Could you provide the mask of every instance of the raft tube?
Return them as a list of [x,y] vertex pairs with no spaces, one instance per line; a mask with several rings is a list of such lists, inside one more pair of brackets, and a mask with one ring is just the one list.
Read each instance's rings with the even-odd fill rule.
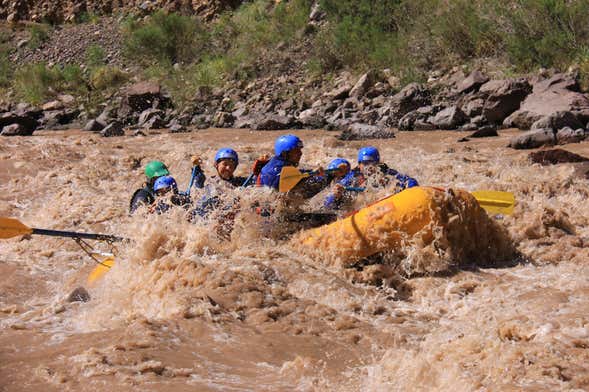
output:
[[466,225],[465,230],[471,230],[474,222],[487,215],[470,193],[460,190],[447,191],[443,189],[428,187],[413,187],[381,200],[358,211],[346,218],[327,225],[302,232],[293,242],[299,250],[301,245],[306,252],[337,260],[336,264],[348,264],[373,255],[400,248],[409,239],[428,245],[434,240],[434,231],[448,226],[451,216],[459,216],[461,221]]

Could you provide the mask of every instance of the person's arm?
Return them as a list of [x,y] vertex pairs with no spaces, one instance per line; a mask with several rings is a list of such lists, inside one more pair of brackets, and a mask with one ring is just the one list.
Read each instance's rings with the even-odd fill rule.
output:
[[133,195],[131,200],[129,209],[129,213],[132,214],[140,207],[146,205],[150,205],[153,203],[154,199],[152,195],[144,189],[141,189],[136,191]]
[[407,175],[400,173],[394,169],[388,167],[387,165],[383,164],[382,168],[384,173],[389,176],[391,176],[395,178],[397,182],[397,186],[402,189],[405,189],[417,186],[420,186],[417,180]]

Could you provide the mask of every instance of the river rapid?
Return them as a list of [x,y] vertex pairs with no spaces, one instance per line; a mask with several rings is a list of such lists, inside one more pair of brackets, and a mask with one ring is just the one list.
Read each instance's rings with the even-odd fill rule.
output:
[[[213,174],[212,158],[217,148],[230,145],[241,154],[237,173],[246,175],[256,156],[271,151],[276,133],[239,130],[205,130],[187,134],[154,134],[144,137],[103,138],[79,131],[43,131],[31,136],[0,139],[0,216],[15,217],[31,227],[116,234],[133,240],[115,248],[117,264],[93,286],[85,280],[96,264],[70,239],[38,236],[19,237],[0,241],[0,391],[195,391],[557,391],[589,391],[589,185],[583,164],[564,164],[545,167],[529,162],[526,151],[506,149],[507,140],[518,131],[501,131],[501,137],[458,143],[460,132],[404,132],[394,139],[363,142],[340,142],[334,133],[322,131],[295,131],[305,142],[301,166],[317,167],[340,155],[352,161],[359,146],[374,143],[380,148],[382,161],[428,185],[476,190],[490,189],[514,192],[517,202],[514,215],[492,219],[517,251],[515,257],[482,266],[463,259],[459,265],[415,244],[403,250],[402,267],[386,273],[376,265],[356,269],[328,262],[329,255],[303,253],[296,235],[291,239],[247,208],[254,200],[275,201],[276,195],[265,190],[236,190],[242,208],[229,241],[220,239],[213,222],[188,223],[180,208],[167,215],[128,215],[128,202],[134,190],[142,186],[144,164],[156,158],[165,162],[183,190],[188,184],[193,154],[205,157],[204,172]],[[67,302],[69,293],[83,285],[91,296],[90,302]],[[362,194],[355,203],[358,208],[387,194]],[[589,143],[564,146],[569,150],[589,157]],[[305,209],[315,211],[322,203],[322,194],[308,202]],[[99,250],[112,251],[107,244],[93,243]]]

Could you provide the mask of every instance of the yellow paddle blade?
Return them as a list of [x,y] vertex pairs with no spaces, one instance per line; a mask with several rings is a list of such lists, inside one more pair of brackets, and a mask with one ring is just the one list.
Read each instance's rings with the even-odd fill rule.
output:
[[309,176],[309,173],[301,173],[296,167],[290,166],[284,166],[281,171],[279,183],[279,192],[288,192],[293,188],[304,178]]
[[495,214],[500,214],[509,215],[513,213],[515,202],[515,198],[513,194],[514,193],[498,191],[475,191],[471,194],[478,200],[480,206],[490,213]]
[[18,220],[13,218],[0,217],[0,238],[5,239],[14,237],[22,235],[33,234],[33,229],[25,225]]
[[91,285],[102,277],[106,273],[107,273],[114,264],[115,260],[113,256],[109,256],[100,262],[103,264],[97,265],[93,270],[88,277],[87,282],[90,286]]

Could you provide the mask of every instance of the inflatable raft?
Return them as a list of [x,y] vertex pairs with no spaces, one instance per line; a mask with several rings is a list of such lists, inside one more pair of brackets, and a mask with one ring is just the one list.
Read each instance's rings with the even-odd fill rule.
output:
[[356,212],[346,218],[327,225],[299,233],[293,241],[298,250],[302,247],[305,252],[317,255],[330,264],[346,265],[367,257],[383,252],[399,249],[410,241],[421,246],[426,246],[438,238],[443,238],[441,246],[453,247],[469,254],[476,254],[480,247],[488,247],[488,239],[481,238],[484,233],[488,233],[493,223],[471,193],[460,190],[447,190],[430,187],[414,187],[383,199]]

